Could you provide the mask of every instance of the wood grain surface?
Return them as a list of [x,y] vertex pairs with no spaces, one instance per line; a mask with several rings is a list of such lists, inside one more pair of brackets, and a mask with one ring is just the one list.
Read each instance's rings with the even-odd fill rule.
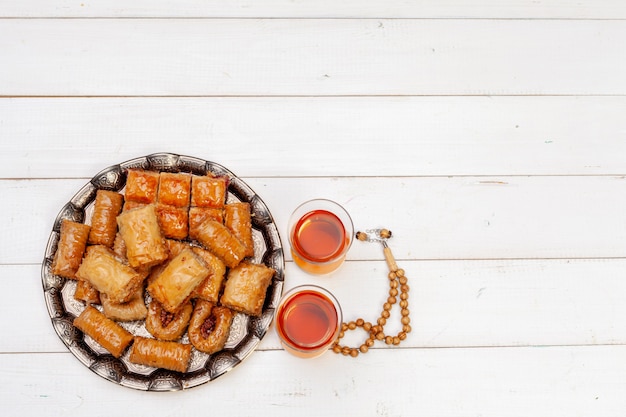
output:
[[[4,220],[0,242],[0,311],[3,334],[0,344],[0,415],[51,416],[169,415],[304,416],[623,416],[626,405],[626,182],[626,5],[618,1],[383,1],[179,1],[28,1],[0,3],[0,216]],[[355,241],[342,268],[329,277],[313,277],[299,270],[289,255],[286,227],[290,212],[301,202],[319,196],[344,204],[358,229],[385,226],[395,233],[389,244],[409,278],[412,333],[398,349],[381,344],[355,360],[328,353],[315,360],[297,359],[282,350],[273,327],[250,358],[217,380],[184,392],[146,393],[118,386],[94,374],[71,354],[54,332],[44,301],[40,275],[45,246],[58,210],[94,175],[108,166],[155,152],[173,152],[219,162],[247,182],[270,208],[286,250],[286,289],[309,282],[324,286],[339,298],[346,319],[376,319],[387,296],[386,266],[380,246]],[[347,335],[346,341],[360,345],[364,332]],[[393,311],[388,330],[396,332],[399,313]]]

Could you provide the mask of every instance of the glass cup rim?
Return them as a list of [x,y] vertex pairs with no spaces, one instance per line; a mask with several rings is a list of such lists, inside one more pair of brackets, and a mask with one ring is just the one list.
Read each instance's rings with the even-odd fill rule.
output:
[[293,235],[293,230],[299,219],[309,212],[296,215],[297,212],[307,205],[318,202],[320,203],[329,204],[340,211],[345,217],[347,225],[341,217],[337,216],[345,228],[348,239],[348,243],[341,252],[337,254],[331,259],[322,262],[311,260],[306,257],[306,263],[313,265],[326,265],[331,264],[347,254],[354,240],[354,224],[350,215],[346,209],[340,204],[335,201],[325,198],[315,198],[303,202],[295,208],[290,216],[288,224],[288,239],[291,249],[294,250]]
[[304,349],[291,343],[283,337],[278,329],[280,326],[278,318],[285,303],[295,295],[303,291],[310,290],[308,291],[316,292],[326,297],[331,303],[337,314],[337,326],[334,332],[335,336],[328,345],[329,347],[333,343],[340,331],[343,320],[343,314],[340,303],[334,295],[327,289],[318,285],[312,284],[301,284],[290,289],[282,295],[276,308],[274,321],[276,324],[276,329],[280,342],[289,346],[289,348],[302,353],[311,353],[311,350],[323,349],[325,344],[306,349]]

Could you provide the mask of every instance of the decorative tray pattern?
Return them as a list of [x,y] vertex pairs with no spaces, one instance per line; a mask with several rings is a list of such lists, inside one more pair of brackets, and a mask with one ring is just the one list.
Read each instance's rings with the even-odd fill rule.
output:
[[[55,331],[74,356],[92,371],[104,378],[120,385],[140,390],[157,391],[172,391],[190,388],[212,381],[241,363],[258,345],[270,326],[283,289],[284,273],[284,255],[278,230],[267,207],[258,195],[244,182],[220,164],[192,157],[166,153],[158,153],[130,160],[104,169],[83,186],[61,210],[56,218],[48,241],[42,266],[42,281],[45,301]],[[276,272],[268,289],[262,314],[258,317],[252,317],[239,313],[235,316],[228,341],[222,351],[209,355],[194,349],[188,371],[183,373],[137,365],[129,362],[127,352],[117,360],[89,337],[73,326],[73,320],[85,308],[84,304],[73,297],[76,282],[51,274],[52,261],[57,247],[61,220],[66,219],[89,224],[97,189],[103,189],[124,192],[127,169],[141,169],[162,172],[184,172],[200,175],[211,173],[229,178],[227,202],[249,202],[252,212],[255,253],[253,261],[274,268]],[[151,337],[145,328],[144,322],[119,323],[135,335]],[[181,342],[189,342],[186,335]]]

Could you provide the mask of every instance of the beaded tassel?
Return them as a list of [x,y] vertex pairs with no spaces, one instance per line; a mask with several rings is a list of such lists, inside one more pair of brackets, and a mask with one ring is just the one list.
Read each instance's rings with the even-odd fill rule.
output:
[[[337,339],[332,347],[333,352],[356,358],[360,353],[366,353],[377,341],[383,341],[388,345],[399,345],[411,330],[408,305],[409,291],[408,280],[403,269],[398,267],[391,251],[386,242],[392,235],[391,231],[384,229],[367,230],[367,233],[358,231],[356,237],[359,241],[374,242],[381,242],[383,246],[383,251],[389,270],[388,278],[390,287],[389,296],[375,325],[360,318],[343,324]],[[347,330],[353,330],[360,328],[369,333],[369,337],[365,341],[358,349],[352,347],[339,345]],[[392,308],[397,302],[401,310],[401,316],[402,330],[395,336],[385,335],[384,330]]]

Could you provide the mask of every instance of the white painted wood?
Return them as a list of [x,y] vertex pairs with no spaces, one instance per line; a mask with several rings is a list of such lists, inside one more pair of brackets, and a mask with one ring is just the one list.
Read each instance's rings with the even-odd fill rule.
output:
[[390,0],[386,1],[328,0],[322,1],[308,0],[300,1],[278,0],[265,1],[237,0],[230,1],[206,0],[178,0],[174,8],[168,1],[153,1],[141,0],[130,2],[115,0],[105,2],[60,0],[53,2],[38,0],[28,0],[13,2],[7,0],[0,2],[0,17],[181,17],[312,18],[525,18],[574,18],[617,19],[626,17],[626,8],[623,3],[617,0],[608,0],[565,2],[555,0],[541,1],[523,0],[490,2],[482,1],[427,0],[417,1]]
[[[623,416],[626,375],[624,276],[626,268],[625,134],[626,4],[618,0],[578,1],[391,1],[185,0],[178,2],[0,1],[0,183],[2,230],[0,241],[0,312],[5,336],[0,343],[0,415],[210,415],[521,416]],[[248,182],[268,204],[284,238],[288,215],[299,202],[314,197],[334,198],[349,209],[358,228],[384,225],[395,231],[391,246],[410,279],[413,332],[399,350],[381,346],[354,360],[331,354],[306,362],[282,352],[272,329],[251,358],[219,380],[188,392],[148,394],[119,387],[93,374],[69,354],[53,330],[41,295],[40,264],[52,221],[64,203],[100,168],[160,150],[188,154],[223,163]],[[346,318],[375,318],[388,290],[380,247],[359,242],[352,247],[346,265],[331,277],[310,277],[287,259],[286,288],[310,281],[328,287],[340,298]],[[362,334],[352,334],[347,341],[360,342]]]
[[[625,256],[626,226],[624,177],[492,177],[360,178],[253,178],[245,179],[270,208],[285,245],[287,241],[287,223],[293,209],[302,202],[314,198],[329,198],[341,203],[350,212],[357,230],[384,226],[395,232],[396,256],[401,259],[504,259],[547,258],[606,258]],[[0,263],[40,263],[55,218],[65,203],[85,184],[87,180],[33,180],[29,181],[0,181],[2,195],[14,204],[2,206],[2,218],[11,219],[4,227],[4,234],[12,238],[0,241]],[[355,244],[349,258],[356,260],[383,259],[379,248]]]
[[[489,347],[526,346],[592,345],[626,344],[626,284],[623,278],[626,260],[592,260],[504,260],[482,261],[399,261],[410,280],[410,306],[413,329],[402,348]],[[0,315],[9,318],[16,311],[29,312],[18,319],[6,320],[3,327],[8,336],[0,346],[0,353],[25,352],[68,352],[53,330],[43,298],[39,265],[3,265],[0,270],[4,286],[13,290],[0,292]],[[302,272],[291,262],[287,262],[285,290],[301,284],[318,284],[328,289],[339,299],[346,322],[360,317],[373,322],[377,319],[388,292],[386,264],[382,261],[359,262],[349,261],[331,277],[313,277]],[[273,326],[260,345],[259,350],[281,350]],[[389,334],[397,334],[401,329],[398,312],[395,308],[386,328]],[[345,342],[359,346],[367,335],[360,331],[347,334]],[[375,349],[386,349],[386,344],[380,343]]]
[[6,19],[0,21],[0,95],[11,96],[110,96],[149,95],[166,96],[189,95],[564,95],[622,95],[626,93],[626,50],[620,41],[626,37],[626,21],[572,20],[347,20],[215,19],[211,20],[177,19]]
[[240,176],[397,176],[470,175],[622,175],[626,173],[626,97],[458,97],[357,97],[135,98],[40,98],[0,99],[0,178],[87,177],[107,166],[154,152],[167,151],[196,156],[224,163]]
[[195,415],[199,413],[284,416],[359,415],[377,416],[438,415],[505,417],[537,415],[563,416],[584,415],[620,417],[626,407],[625,397],[626,349],[622,346],[598,346],[594,347],[512,348],[492,349],[401,349],[393,351],[379,351],[354,359],[328,354],[314,360],[305,361],[292,357],[281,351],[257,352],[231,372],[210,383],[182,392],[154,394],[119,387],[93,374],[69,354],[44,354],[0,355],[0,364],[6,385],[0,394],[0,411],[11,412],[18,410],[24,415],[72,416],[125,414],[137,416],[170,415]]

